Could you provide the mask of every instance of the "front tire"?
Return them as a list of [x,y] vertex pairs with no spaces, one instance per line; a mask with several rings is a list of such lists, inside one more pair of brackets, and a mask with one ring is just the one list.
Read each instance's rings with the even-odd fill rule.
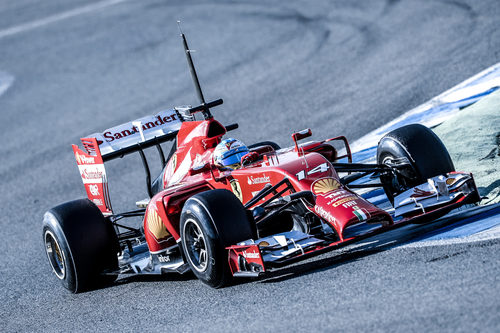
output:
[[182,250],[191,269],[198,279],[210,286],[216,288],[223,287],[230,279],[230,274],[226,247],[248,239],[255,238],[256,233],[255,226],[249,219],[245,209],[240,201],[230,191],[221,189],[203,192],[195,195],[187,200],[182,211],[180,225]]
[[388,133],[380,140],[377,150],[377,162],[380,164],[393,164],[402,159],[407,160],[411,166],[401,170],[395,175],[381,175],[381,181],[384,185],[384,191],[392,204],[395,196],[413,187],[423,183],[429,178],[455,171],[454,165],[446,148],[437,135],[431,129],[419,124],[411,124],[399,128]]
[[117,253],[119,249],[116,233],[110,223],[106,221],[98,208],[88,198],[65,203],[55,207],[45,213],[43,221],[43,240],[48,260],[53,272],[65,288],[74,293],[80,292],[113,282],[116,278],[116,274],[110,273],[118,268]]

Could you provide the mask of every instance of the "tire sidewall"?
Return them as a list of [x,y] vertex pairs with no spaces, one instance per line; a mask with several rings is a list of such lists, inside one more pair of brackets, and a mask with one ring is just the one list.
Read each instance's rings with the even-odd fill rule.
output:
[[[78,281],[76,273],[76,268],[72,254],[66,238],[59,223],[54,215],[49,212],[47,212],[44,217],[43,224],[43,243],[46,248],[46,233],[50,231],[55,238],[63,255],[63,259],[65,271],[63,278],[60,278],[54,270],[51,263],[51,268],[54,274],[60,280],[64,287],[74,293],[78,291]],[[45,249],[47,257],[50,263],[49,253],[47,253],[47,249]]]
[[227,247],[248,239],[255,239],[256,235],[255,223],[250,219],[244,207],[241,202],[232,192],[225,189],[216,189],[199,193],[191,197],[185,202],[180,219],[181,246],[185,257],[190,256],[186,245],[185,228],[186,221],[193,219],[201,229],[207,244],[207,252],[210,251],[209,263],[207,269],[202,272],[197,271],[188,257],[186,260],[197,277],[206,284],[215,288],[219,288],[225,285],[231,278],[230,270],[228,260],[228,254]]
[[[64,287],[74,293],[90,290],[110,283],[116,280],[117,274],[107,274],[107,271],[116,271],[118,267],[117,253],[119,250],[118,239],[110,222],[105,220],[99,209],[89,199],[80,199],[61,204],[45,213],[43,223],[43,242],[46,247],[45,240],[46,230],[50,230],[57,239],[65,258],[66,276],[61,281]],[[49,262],[53,271],[52,264]]]
[[[195,206],[190,204],[191,208],[182,213],[181,220],[181,238],[182,248],[188,262],[194,274],[203,282],[213,287],[219,287],[221,280],[224,280],[225,271],[224,254],[224,249],[219,239],[218,234],[209,218],[209,213],[202,209],[197,210]],[[190,251],[187,247],[186,242],[185,228],[187,221],[191,221],[199,227],[204,236],[208,260],[207,267],[202,271],[197,270],[191,258]]]
[[[401,127],[390,132],[383,137],[380,141],[377,148],[377,163],[383,164],[387,157],[396,158],[404,157],[408,159],[414,174],[411,178],[405,177],[406,184],[407,189],[426,182],[428,178],[454,171],[455,170],[450,156],[446,148],[437,135],[428,128],[419,124],[412,124]],[[387,178],[381,177],[384,189],[390,201],[393,202],[393,192],[398,195],[402,191],[396,191],[390,183],[391,177]]]

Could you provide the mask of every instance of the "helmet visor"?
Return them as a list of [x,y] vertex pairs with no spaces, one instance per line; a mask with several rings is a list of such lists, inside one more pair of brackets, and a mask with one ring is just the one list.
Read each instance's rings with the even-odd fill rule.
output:
[[234,151],[229,151],[224,154],[223,155],[220,161],[220,162],[223,166],[227,166],[241,163],[241,158],[247,154],[249,150],[245,147],[239,147],[241,148],[238,148]]

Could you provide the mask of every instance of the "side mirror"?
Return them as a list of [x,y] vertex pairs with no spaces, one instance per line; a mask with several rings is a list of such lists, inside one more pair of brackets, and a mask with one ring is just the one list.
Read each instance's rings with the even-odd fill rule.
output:
[[241,158],[241,165],[244,166],[249,164],[259,159],[259,153],[255,152],[250,152],[246,154]]
[[292,138],[295,144],[295,151],[298,151],[298,145],[297,141],[298,141],[311,136],[312,134],[312,132],[310,128],[297,132],[292,134]]

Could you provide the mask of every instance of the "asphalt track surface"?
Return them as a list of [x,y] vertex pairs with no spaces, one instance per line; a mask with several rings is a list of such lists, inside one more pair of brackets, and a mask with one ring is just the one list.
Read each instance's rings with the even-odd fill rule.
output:
[[[499,241],[494,239],[481,242],[412,248],[399,246],[422,233],[418,226],[395,232],[358,247],[336,251],[276,272],[266,279],[242,282],[218,291],[208,288],[191,275],[125,279],[106,289],[73,295],[62,288],[49,269],[41,240],[42,213],[55,204],[85,195],[70,147],[82,136],[176,105],[196,104],[175,21],[180,18],[192,49],[207,100],[222,97],[226,102],[213,113],[224,123],[240,122],[240,128],[232,134],[248,143],[269,139],[290,146],[290,132],[311,127],[316,138],[345,134],[352,141],[500,60],[500,7],[497,1],[256,1],[120,1],[4,0],[0,2],[0,121],[1,234],[3,243],[0,259],[0,331],[99,331],[103,330],[234,331],[500,331]],[[134,201],[146,196],[139,158],[129,157],[109,165],[112,199],[116,210],[131,208]]]

